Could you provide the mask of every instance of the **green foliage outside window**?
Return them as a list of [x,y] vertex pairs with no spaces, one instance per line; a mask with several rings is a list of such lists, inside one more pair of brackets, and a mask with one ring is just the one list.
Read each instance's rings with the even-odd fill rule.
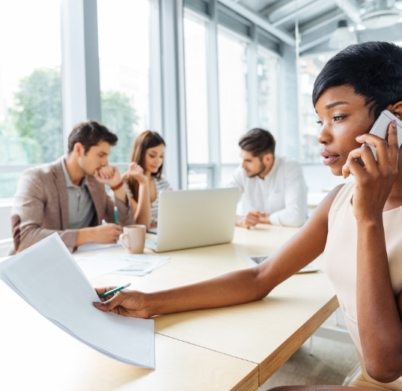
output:
[[[63,154],[62,108],[61,95],[61,82],[59,70],[50,69],[36,69],[28,76],[21,80],[19,88],[14,97],[14,106],[9,110],[11,126],[14,130],[14,134],[6,135],[8,139],[8,148],[19,148],[20,152],[16,155],[21,155],[21,148],[25,157],[18,163],[29,164],[53,161]],[[138,120],[135,110],[131,105],[129,97],[124,93],[117,91],[106,91],[101,94],[102,123],[116,133],[120,139],[113,151],[113,161],[127,161],[134,136],[134,128]],[[4,132],[5,125],[0,126],[0,138]]]
[[[31,74],[20,81],[19,87],[14,96],[13,103],[5,119],[0,125],[0,165],[20,165],[44,163],[53,161],[64,153],[63,142],[63,131],[61,85],[61,79],[59,70],[41,68],[34,70]],[[134,130],[139,118],[127,95],[119,91],[107,91],[102,93],[101,99],[102,115],[102,123],[118,135],[119,141],[112,151],[111,161],[116,162],[128,162],[131,147],[134,137]],[[19,172],[2,172],[0,176],[0,197],[11,197],[15,191]]]
[[135,126],[138,122],[138,117],[134,109],[131,105],[129,97],[123,93],[118,91],[107,91],[102,93],[101,101],[102,109],[102,121],[104,125],[117,134],[119,139],[117,144],[112,151],[111,160],[115,162],[128,162],[130,157],[131,147],[135,136],[134,131]]
[[34,163],[49,162],[55,159],[62,154],[63,150],[62,143],[62,119],[61,86],[59,71],[52,69],[36,69],[28,76],[21,80],[19,88],[14,97],[14,106],[10,109],[11,119],[17,134],[25,151],[27,163]]

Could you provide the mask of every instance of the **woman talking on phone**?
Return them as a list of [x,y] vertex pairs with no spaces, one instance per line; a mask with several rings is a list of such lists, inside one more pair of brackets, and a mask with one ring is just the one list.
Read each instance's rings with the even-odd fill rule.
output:
[[[402,48],[387,42],[368,42],[349,46],[329,60],[316,79],[313,92],[313,102],[320,128],[319,141],[322,145],[323,162],[334,175],[353,176],[353,181],[335,188],[321,203],[310,218],[291,240],[262,264],[199,283],[160,292],[144,293],[136,291],[121,292],[108,301],[94,304],[99,309],[127,316],[146,317],[195,309],[222,307],[261,299],[280,283],[322,254],[325,261],[325,269],[333,284],[351,336],[361,356],[362,369],[361,376],[355,385],[369,389],[386,390],[402,390],[402,152],[398,141],[395,121],[388,124],[385,139],[368,133],[381,112],[386,109],[401,120],[402,114]],[[375,157],[369,144],[376,148]],[[332,389],[342,389],[338,385]]]

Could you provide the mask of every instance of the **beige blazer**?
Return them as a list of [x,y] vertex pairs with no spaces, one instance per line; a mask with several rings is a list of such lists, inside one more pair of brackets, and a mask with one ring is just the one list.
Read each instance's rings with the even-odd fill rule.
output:
[[[52,163],[26,170],[21,176],[15,196],[11,215],[11,219],[14,247],[13,253],[21,251],[54,232],[58,233],[71,252],[76,249],[75,243],[78,229],[69,229],[68,195],[62,165],[62,158]],[[100,225],[102,221],[113,222],[113,211],[115,203],[119,212],[119,223],[124,225],[133,223],[133,214],[129,203],[126,204],[116,198],[115,202],[107,195],[103,184],[99,183],[93,176],[86,176],[88,189],[95,207],[96,215],[90,226]]]

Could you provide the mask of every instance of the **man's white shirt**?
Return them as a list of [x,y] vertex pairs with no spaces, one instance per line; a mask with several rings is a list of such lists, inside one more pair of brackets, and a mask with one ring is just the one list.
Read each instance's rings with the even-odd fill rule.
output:
[[241,166],[237,168],[229,185],[238,188],[242,194],[241,205],[242,214],[254,211],[266,212],[269,216],[269,220],[273,225],[290,226],[301,226],[305,221],[307,217],[307,188],[301,167],[297,162],[275,157],[274,165],[266,177],[262,178],[258,176],[254,177],[249,177]]

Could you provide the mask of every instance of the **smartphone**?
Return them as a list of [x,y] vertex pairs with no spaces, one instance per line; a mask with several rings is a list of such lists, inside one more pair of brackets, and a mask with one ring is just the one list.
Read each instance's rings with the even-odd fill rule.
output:
[[[402,121],[389,111],[387,110],[383,110],[380,115],[375,122],[369,133],[385,139],[387,132],[388,126],[392,120],[396,120],[397,130],[397,136],[399,149],[402,145]],[[375,158],[377,160],[376,150],[375,146],[371,144],[368,144],[372,151]]]

